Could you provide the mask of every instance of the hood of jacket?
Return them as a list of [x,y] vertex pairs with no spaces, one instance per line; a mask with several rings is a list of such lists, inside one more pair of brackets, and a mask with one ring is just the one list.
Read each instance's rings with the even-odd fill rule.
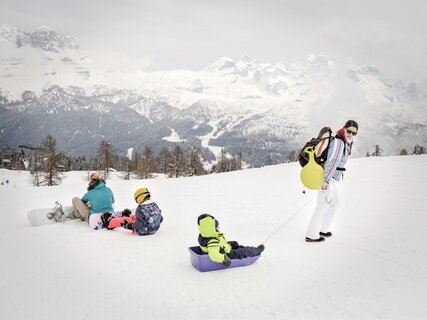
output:
[[217,229],[218,223],[216,219],[210,215],[203,215],[199,217],[198,221],[198,225],[199,231],[202,237],[209,238],[217,238],[218,236],[218,231]]
[[105,183],[104,182],[100,182],[97,186],[92,189],[100,189],[104,187],[105,187]]

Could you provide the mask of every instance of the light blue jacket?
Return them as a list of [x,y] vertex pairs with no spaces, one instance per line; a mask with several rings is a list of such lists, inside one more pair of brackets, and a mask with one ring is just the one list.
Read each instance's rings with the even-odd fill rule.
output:
[[324,181],[329,183],[332,178],[339,182],[344,172],[336,168],[340,168],[344,169],[349,155],[350,150],[349,145],[342,140],[338,138],[333,138],[330,142],[328,149],[327,159],[324,166]]
[[106,183],[100,182],[96,187],[90,190],[83,196],[81,200],[85,203],[90,202],[91,205],[89,214],[97,213],[112,212],[114,211],[112,206],[115,201],[111,189],[105,186]]

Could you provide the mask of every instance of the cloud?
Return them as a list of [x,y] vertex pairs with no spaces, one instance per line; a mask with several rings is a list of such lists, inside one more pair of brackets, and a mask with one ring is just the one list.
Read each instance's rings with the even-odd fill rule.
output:
[[379,0],[373,1],[327,0],[293,1],[218,0],[214,1],[188,0],[159,0],[155,1],[125,0],[120,2],[109,0],[76,1],[70,2],[47,0],[34,1],[26,0],[8,0],[0,6],[0,20],[28,31],[40,25],[48,25],[57,31],[75,36],[84,44],[99,49],[122,52],[132,59],[150,59],[149,70],[157,70],[182,68],[197,70],[202,68],[214,59],[223,56],[237,57],[247,55],[274,63],[280,61],[291,63],[312,53],[325,54],[333,58],[344,58],[349,57],[377,65],[389,76],[395,79],[402,78],[406,80],[423,77],[426,69],[427,42],[424,35],[427,25],[424,15],[427,10],[427,2],[415,0],[407,2]]

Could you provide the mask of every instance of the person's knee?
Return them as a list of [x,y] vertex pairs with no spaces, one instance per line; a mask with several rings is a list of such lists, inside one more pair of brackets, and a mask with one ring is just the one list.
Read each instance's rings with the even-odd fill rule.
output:
[[78,197],[73,197],[72,200],[72,204],[74,205],[81,202],[81,199]]

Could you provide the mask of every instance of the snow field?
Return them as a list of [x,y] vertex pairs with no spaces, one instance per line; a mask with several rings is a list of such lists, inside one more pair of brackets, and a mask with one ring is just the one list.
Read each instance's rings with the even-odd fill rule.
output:
[[[333,236],[322,243],[305,243],[304,236],[315,202],[316,193],[308,190],[304,195],[299,180],[299,166],[295,163],[193,178],[137,180],[123,181],[114,176],[106,183],[114,191],[117,209],[134,206],[133,193],[138,187],[146,186],[162,210],[165,220],[159,232],[153,236],[143,237],[132,236],[126,230],[92,231],[83,222],[75,221],[43,227],[31,227],[25,215],[32,208],[51,207],[55,200],[68,205],[73,196],[82,196],[86,188],[85,172],[70,172],[60,186],[36,188],[28,185],[26,172],[0,171],[0,179],[10,179],[9,186],[0,186],[3,222],[0,226],[0,316],[4,319],[172,319],[424,319],[425,311],[422,304],[426,296],[427,235],[425,231],[427,206],[425,188],[427,156],[407,156],[403,157],[350,159],[344,179],[338,186],[341,202],[332,227]],[[235,240],[248,245],[257,245],[273,235],[266,243],[266,249],[261,259],[251,266],[201,274],[191,266],[187,247],[197,244],[197,216],[209,212],[216,217],[228,240]],[[276,231],[289,218],[288,223]]]

